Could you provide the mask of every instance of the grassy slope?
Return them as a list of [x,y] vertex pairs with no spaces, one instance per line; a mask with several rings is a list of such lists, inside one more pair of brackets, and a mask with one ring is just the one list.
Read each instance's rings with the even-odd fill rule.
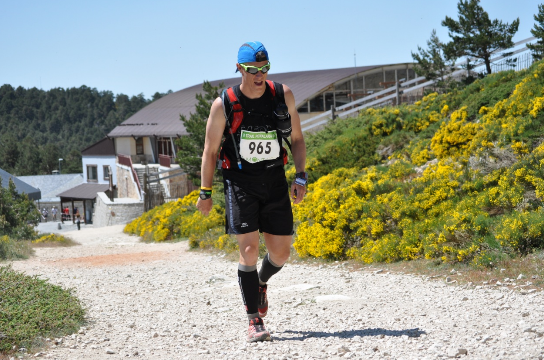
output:
[[[488,265],[505,256],[529,252],[542,246],[540,235],[544,230],[542,213],[541,172],[543,128],[542,102],[544,65],[540,63],[525,71],[494,74],[477,81],[464,89],[443,95],[432,94],[414,105],[363,111],[359,117],[335,122],[322,131],[307,138],[309,158],[307,163],[314,181],[305,204],[294,209],[298,225],[295,247],[301,255],[328,258],[353,258],[367,262],[394,261],[404,259],[432,258],[442,262],[471,262],[476,265]],[[420,174],[414,169],[434,159],[439,162]]]

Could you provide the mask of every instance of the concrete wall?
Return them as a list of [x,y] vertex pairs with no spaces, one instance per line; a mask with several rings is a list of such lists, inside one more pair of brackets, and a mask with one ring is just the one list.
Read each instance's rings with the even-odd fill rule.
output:
[[144,211],[144,205],[142,201],[130,199],[122,199],[116,198],[112,203],[104,192],[97,193],[97,196],[94,211],[93,221],[94,227],[102,227],[128,223],[129,222],[142,215]]
[[139,200],[141,200],[140,194],[136,183],[133,177],[131,170],[126,166],[116,164],[117,170],[117,193],[119,198],[129,198]]
[[130,137],[121,137],[119,138],[115,138],[115,145],[116,153],[119,154],[126,155],[128,156],[136,153],[136,148],[134,139]]
[[[87,165],[97,165],[97,174],[98,178],[96,183],[103,184],[109,184],[109,180],[104,180],[104,169],[103,167],[108,165],[111,166],[112,171],[113,175],[113,184],[117,184],[116,173],[116,156],[82,156],[82,160],[84,175],[84,182],[89,182],[88,180]],[[94,183],[96,181],[90,181]]]
[[149,137],[143,137],[144,153],[143,155],[136,155],[136,140],[131,137],[120,137],[115,139],[116,154],[119,154],[129,156],[134,164],[139,164],[143,162],[152,163],[154,162],[153,157],[154,156],[153,151],[151,140]]

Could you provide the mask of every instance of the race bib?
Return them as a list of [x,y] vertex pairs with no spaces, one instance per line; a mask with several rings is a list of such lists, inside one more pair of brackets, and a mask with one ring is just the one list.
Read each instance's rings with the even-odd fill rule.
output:
[[252,132],[243,130],[241,131],[240,150],[240,156],[248,162],[255,163],[267,160],[273,160],[278,158],[280,154],[280,146],[277,137],[277,131],[261,132]]

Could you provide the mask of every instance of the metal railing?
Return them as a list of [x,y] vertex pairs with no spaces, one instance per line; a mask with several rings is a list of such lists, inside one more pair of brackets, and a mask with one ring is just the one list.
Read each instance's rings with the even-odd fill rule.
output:
[[[405,82],[397,81],[395,86],[390,87],[373,94],[345,104],[336,108],[332,106],[331,110],[326,111],[314,117],[301,121],[302,131],[305,132],[314,128],[327,124],[331,119],[339,117],[345,117],[371,106],[382,106],[396,98],[396,103],[398,106],[401,95],[420,90],[421,92],[426,87],[436,84],[440,80],[427,80],[425,77],[421,76]],[[459,70],[456,70],[444,76],[446,78],[460,76],[469,70],[466,69],[458,69],[469,62],[474,62],[478,59],[468,58],[458,62],[453,67]],[[522,52],[529,50],[526,46],[517,50],[500,55],[489,60],[493,63],[503,59],[509,58]],[[525,44],[536,39],[535,37],[531,37],[514,43],[513,49],[520,45]],[[484,63],[477,63],[472,66],[471,70],[484,66]],[[494,54],[504,52],[502,48],[491,53]]]

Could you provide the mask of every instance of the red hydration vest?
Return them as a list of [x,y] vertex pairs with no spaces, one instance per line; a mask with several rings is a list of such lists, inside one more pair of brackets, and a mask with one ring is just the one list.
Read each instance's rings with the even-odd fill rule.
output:
[[[242,123],[244,115],[244,111],[232,87],[227,88],[229,89],[224,90],[221,96],[223,101],[223,108],[228,128],[228,131],[231,136],[238,158],[238,166],[241,170],[241,162],[238,149],[239,145],[237,146],[234,136]],[[272,98],[276,104],[284,100],[283,86],[270,80],[265,80],[272,94]],[[231,169],[231,162],[221,149],[219,156],[219,159],[222,169]],[[285,148],[281,146],[281,156],[283,165],[287,164],[288,160],[288,155]],[[228,116],[226,109],[230,108],[231,110]],[[230,114],[232,114],[232,122],[229,121]],[[277,164],[271,165],[276,167]],[[279,85],[276,89],[276,84]]]

